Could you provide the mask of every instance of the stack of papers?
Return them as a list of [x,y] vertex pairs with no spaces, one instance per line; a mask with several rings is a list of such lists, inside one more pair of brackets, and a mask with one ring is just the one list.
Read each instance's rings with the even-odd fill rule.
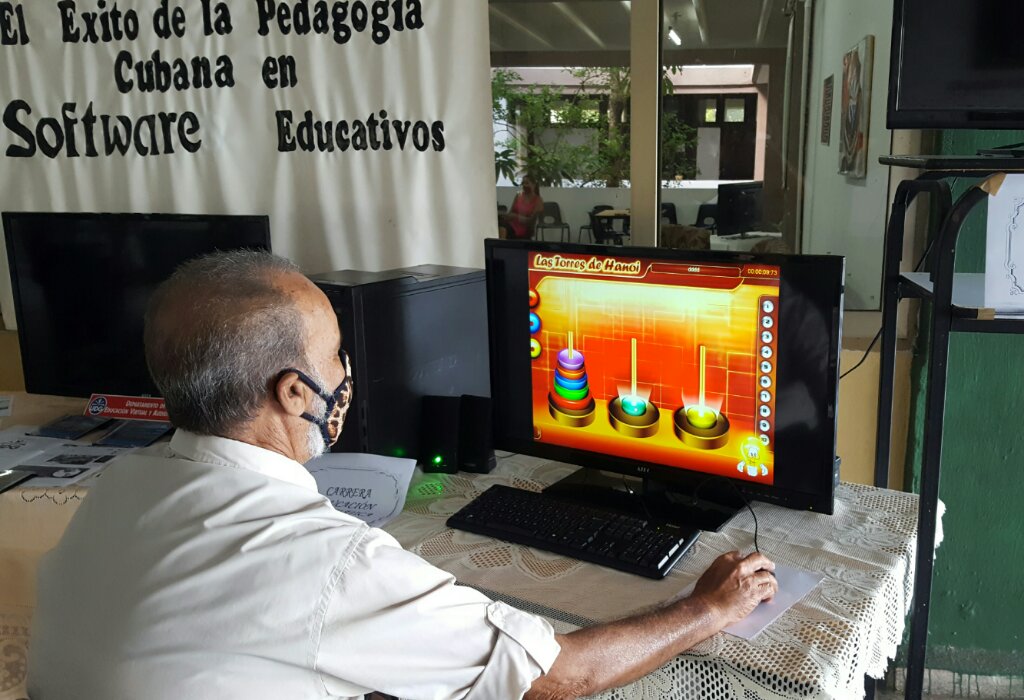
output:
[[93,474],[127,450],[123,448],[109,447],[97,447],[58,439],[42,437],[26,434],[37,429],[32,427],[14,427],[0,432],[0,469],[12,469],[34,473],[36,477],[26,482],[26,486],[47,488],[71,485]]

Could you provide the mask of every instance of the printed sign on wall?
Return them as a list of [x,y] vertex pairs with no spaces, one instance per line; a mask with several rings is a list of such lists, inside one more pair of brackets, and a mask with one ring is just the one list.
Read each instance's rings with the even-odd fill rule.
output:
[[[310,272],[347,268],[374,270],[425,263],[480,266],[483,237],[492,234],[494,201],[486,3],[415,0],[71,0],[42,2],[0,2],[0,211],[84,211],[270,214],[273,248]],[[10,328],[14,318],[6,261],[0,260],[0,306]]]

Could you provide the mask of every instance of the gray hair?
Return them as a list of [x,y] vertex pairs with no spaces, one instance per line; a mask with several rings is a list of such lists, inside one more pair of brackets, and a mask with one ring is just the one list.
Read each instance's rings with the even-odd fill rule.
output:
[[253,418],[270,394],[275,378],[285,368],[305,364],[306,326],[291,297],[274,281],[278,275],[301,272],[293,263],[264,251],[237,250],[206,255],[187,262],[157,289],[150,301],[145,317],[144,341],[148,369],[164,400],[173,425],[201,435],[228,435]]

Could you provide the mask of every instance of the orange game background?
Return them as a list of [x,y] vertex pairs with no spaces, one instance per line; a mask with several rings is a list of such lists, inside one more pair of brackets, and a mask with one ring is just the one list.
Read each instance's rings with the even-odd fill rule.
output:
[[[764,462],[769,474],[752,478],[738,471],[741,441],[757,434],[758,378],[761,300],[770,296],[778,307],[777,268],[773,279],[741,277],[739,267],[724,269],[722,276],[676,276],[670,264],[645,260],[642,279],[623,279],[601,274],[584,274],[539,270],[530,265],[530,288],[540,296],[534,311],[541,320],[540,330],[531,336],[541,342],[541,355],[532,361],[532,392],[535,439],[542,442],[770,484],[774,482],[775,363],[772,356],[769,446]],[[588,426],[576,428],[558,423],[549,413],[548,394],[552,389],[558,351],[567,347],[569,330],[573,332],[575,349],[584,355],[590,391],[596,402],[596,419]],[[730,421],[729,442],[716,450],[703,450],[686,445],[674,434],[672,422],[675,409],[699,402],[699,345],[706,345],[705,405],[724,413]],[[641,439],[620,434],[608,421],[608,402],[631,391],[631,338],[637,338],[637,394],[648,398],[661,411],[657,434]]]

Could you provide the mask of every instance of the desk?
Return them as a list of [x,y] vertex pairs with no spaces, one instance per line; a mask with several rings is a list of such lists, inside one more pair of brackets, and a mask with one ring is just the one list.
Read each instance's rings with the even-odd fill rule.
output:
[[[595,242],[605,242],[610,241],[621,246],[623,237],[629,237],[630,215],[630,209],[608,209],[594,213],[595,224],[602,227],[602,232],[594,231],[593,233]],[[614,230],[614,221],[623,221],[623,227],[621,231]]]
[[753,246],[762,241],[777,239],[781,240],[782,234],[771,232],[750,232],[742,236],[737,235],[724,237],[716,235],[712,235],[710,239],[710,246],[711,250],[733,251],[745,252],[750,250]]
[[[834,518],[756,503],[762,552],[777,561],[826,573],[826,580],[751,643],[720,633],[628,687],[603,694],[601,698],[775,700],[781,698],[862,698],[864,674],[881,677],[901,638],[912,589],[917,520],[917,495],[843,483],[837,493]],[[386,528],[406,547],[455,575],[461,582],[517,600],[520,605],[546,615],[558,631],[566,632],[592,621],[604,621],[642,610],[679,594],[723,551],[751,549],[753,521],[745,510],[720,533],[706,533],[665,580],[655,581],[447,528],[445,518],[492,484],[502,483],[536,490],[569,474],[575,467],[516,455],[502,457],[495,472],[485,475],[415,475],[404,512]],[[0,495],[0,552],[14,544],[22,547],[23,558],[51,546],[54,530],[62,529],[76,508],[86,487],[63,490],[16,489]],[[21,698],[28,627],[33,601],[22,600],[20,605],[10,601],[0,604],[0,700]],[[23,547],[37,525],[48,524],[39,547]],[[34,578],[34,562],[22,561],[22,570]],[[20,535],[12,539],[5,529],[14,522]]]

